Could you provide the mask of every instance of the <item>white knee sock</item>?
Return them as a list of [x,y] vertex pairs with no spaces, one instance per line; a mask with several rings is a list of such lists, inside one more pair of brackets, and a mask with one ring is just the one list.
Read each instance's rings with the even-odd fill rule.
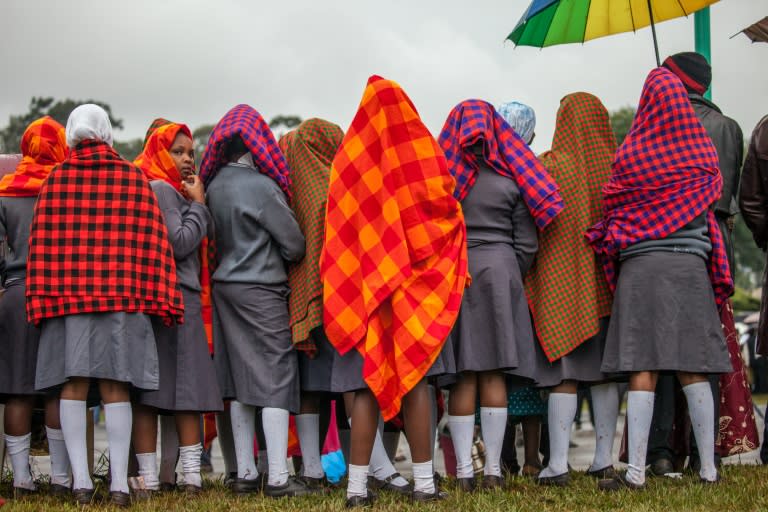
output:
[[[370,460],[369,469],[369,473],[379,480],[384,480],[390,477],[397,472],[391,461],[383,443],[382,433],[384,428],[383,419],[379,415],[379,422],[375,437]],[[404,486],[409,483],[402,477],[396,477],[389,482],[397,486]]]
[[93,484],[89,473],[87,444],[86,439],[86,401],[60,399],[60,419],[66,447],[72,468],[73,480],[73,489],[93,489]]
[[629,391],[627,403],[628,443],[628,467],[626,477],[628,481],[637,485],[645,484],[645,473],[647,446],[652,418],[655,397],[654,392],[642,391]]
[[46,426],[46,433],[49,449],[51,468],[51,483],[68,487],[71,485],[69,456],[68,457],[62,431],[59,429],[54,429]]
[[448,418],[448,423],[454,448],[456,459],[456,474],[457,478],[470,478],[474,476],[471,453],[474,435],[475,415],[456,416],[450,415]]
[[148,452],[150,453],[135,454],[138,462],[138,474],[143,478],[145,489],[152,490],[158,490],[160,485],[160,480],[158,479],[157,466],[157,459],[156,452]]
[[434,494],[435,492],[433,460],[421,463],[413,463],[414,491],[418,491],[429,494]]
[[258,477],[253,450],[254,446],[255,424],[255,407],[243,404],[236,401],[232,401],[230,407],[230,413],[236,456],[238,478],[250,480]]
[[217,435],[224,463],[225,471],[225,476],[237,471],[237,467],[233,436],[231,422],[228,411],[216,414]]
[[712,392],[708,381],[690,384],[682,388],[686,397],[693,430],[697,445],[701,463],[700,478],[714,482],[717,478],[717,469],[714,462],[714,406]]
[[268,484],[271,486],[279,486],[286,483],[289,475],[287,464],[288,430],[289,426],[289,413],[286,409],[282,409],[269,407],[263,407],[262,412],[263,424],[268,460]]
[[161,451],[160,460],[159,481],[163,483],[176,484],[176,472],[179,444],[178,433],[176,429],[175,417],[168,415],[160,415],[160,437]]
[[480,407],[481,430],[486,452],[484,475],[491,476],[501,476],[501,471],[500,460],[504,436],[506,428],[508,412],[506,407]]
[[349,498],[353,496],[367,496],[367,482],[369,466],[358,466],[350,464],[348,468],[349,472],[348,476],[347,497]]
[[321,462],[320,451],[319,418],[319,414],[300,414],[295,416],[296,428],[301,448],[303,468],[303,476],[314,478],[322,478],[324,474]]
[[13,487],[35,490],[36,488],[32,478],[30,467],[29,457],[31,440],[31,432],[21,436],[17,436],[5,435],[7,450],[11,461],[13,472]]
[[197,487],[202,487],[202,482],[200,470],[201,462],[202,446],[201,442],[194,445],[180,447],[180,459],[184,476],[184,481],[186,485],[193,485]]
[[116,402],[105,405],[105,423],[109,450],[111,482],[109,491],[129,492],[127,477],[128,463],[132,424],[132,410],[130,402]]
[[571,430],[577,408],[577,395],[568,393],[550,393],[548,400],[548,427],[550,447],[550,455],[548,466],[540,472],[540,477],[553,477],[568,472],[568,454]]
[[613,465],[612,453],[613,443],[616,431],[619,405],[618,388],[614,382],[599,385],[591,386],[592,404],[595,424],[596,446],[593,462],[589,469],[593,471],[603,469]]

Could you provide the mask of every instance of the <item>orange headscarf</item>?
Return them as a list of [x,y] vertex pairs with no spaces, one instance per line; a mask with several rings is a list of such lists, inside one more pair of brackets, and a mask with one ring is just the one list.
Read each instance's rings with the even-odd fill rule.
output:
[[149,137],[142,153],[134,160],[134,164],[142,170],[150,181],[155,180],[164,180],[177,190],[181,191],[182,176],[169,152],[177,135],[182,133],[192,139],[192,133],[185,124],[169,123],[156,128]]
[[48,115],[32,122],[27,128],[22,136],[21,147],[23,158],[18,164],[14,173],[4,176],[0,181],[0,196],[27,197],[33,197],[37,196],[43,183],[55,165],[60,164],[66,157],[68,152],[64,127]]

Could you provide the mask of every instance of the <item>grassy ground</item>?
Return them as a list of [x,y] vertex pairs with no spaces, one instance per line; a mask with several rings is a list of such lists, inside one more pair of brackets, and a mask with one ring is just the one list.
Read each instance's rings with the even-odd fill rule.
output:
[[[458,512],[469,511],[487,512],[501,510],[509,512],[526,511],[606,511],[611,510],[634,511],[763,511],[768,510],[768,466],[728,466],[722,470],[723,482],[714,486],[703,486],[690,474],[680,480],[662,479],[649,479],[647,490],[640,492],[624,491],[608,494],[597,491],[595,481],[581,474],[575,474],[571,487],[564,489],[542,488],[519,476],[509,480],[506,491],[484,492],[469,495],[460,493],[448,482],[443,486],[449,493],[448,499],[439,503],[415,506],[399,496],[381,493],[374,509],[391,511],[430,510]],[[134,506],[134,510],[165,512],[172,510],[187,511],[226,511],[230,510],[255,511],[343,510],[345,494],[342,489],[335,490],[328,496],[276,500],[259,496],[236,498],[218,482],[207,482],[205,491],[199,498],[189,499],[180,493],[169,493]],[[51,510],[79,510],[76,506],[65,501],[44,496],[40,496],[17,502],[7,501],[1,512]],[[0,485],[0,495],[8,496],[10,488],[7,481]],[[109,510],[107,506],[93,505],[90,510]]]

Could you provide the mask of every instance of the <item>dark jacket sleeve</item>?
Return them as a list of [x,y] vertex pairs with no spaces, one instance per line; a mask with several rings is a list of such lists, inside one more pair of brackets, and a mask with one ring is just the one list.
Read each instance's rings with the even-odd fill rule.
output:
[[752,136],[741,176],[741,188],[739,194],[739,205],[742,217],[753,235],[754,240],[761,249],[765,250],[768,242],[768,155],[763,155],[760,150],[768,147],[768,123],[765,118],[758,126]]

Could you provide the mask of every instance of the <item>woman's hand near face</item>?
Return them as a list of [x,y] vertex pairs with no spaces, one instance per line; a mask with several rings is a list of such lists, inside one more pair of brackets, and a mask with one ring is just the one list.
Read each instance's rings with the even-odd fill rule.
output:
[[193,201],[201,203],[205,203],[205,194],[204,187],[200,178],[196,175],[192,174],[183,181],[182,182],[182,191],[186,197]]

